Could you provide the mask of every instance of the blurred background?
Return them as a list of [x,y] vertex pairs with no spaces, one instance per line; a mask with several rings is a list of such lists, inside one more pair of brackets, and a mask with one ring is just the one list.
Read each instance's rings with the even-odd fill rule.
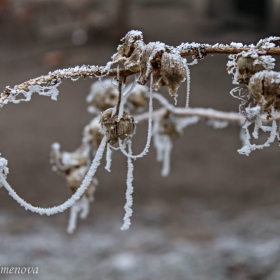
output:
[[[104,171],[104,159],[97,173],[99,184],[89,216],[86,220],[79,220],[76,232],[72,236],[66,233],[69,211],[52,217],[44,217],[25,211],[10,197],[5,189],[0,189],[0,266],[39,266],[39,275],[0,275],[0,279],[31,279],[155,280],[159,279],[186,280],[248,280],[280,280],[280,201],[279,148],[276,143],[266,149],[254,152],[248,157],[239,155],[237,151],[242,145],[239,139],[240,126],[231,125],[222,130],[216,130],[202,123],[186,128],[184,135],[174,140],[170,175],[166,179],[160,176],[161,165],[155,160],[155,149],[151,147],[149,155],[135,162],[134,199],[132,226],[126,233],[120,230],[124,213],[126,170],[126,157],[114,152],[111,174]],[[59,68],[72,67],[78,65],[105,65],[116,51],[120,39],[132,28],[143,32],[145,42],[158,41],[175,46],[183,42],[218,43],[228,43],[232,42],[253,43],[268,36],[279,36],[280,20],[280,0],[275,0],[96,0],[0,0],[0,85],[3,91],[6,85],[12,86]],[[54,142],[60,142],[63,150],[73,151],[80,145],[82,129],[93,117],[87,112],[85,99],[93,80],[87,79],[74,82],[64,81],[60,88],[60,94],[56,102],[44,97],[33,96],[31,102],[7,105],[1,110],[0,127],[0,151],[9,162],[10,173],[7,179],[18,194],[33,205],[48,207],[64,202],[70,195],[64,178],[51,171],[49,160],[50,145]],[[224,111],[238,111],[238,101],[229,96],[229,91],[234,87],[226,71],[227,55],[208,56],[191,68],[191,89],[190,106],[195,107],[208,107]],[[140,124],[133,141],[135,153],[145,146],[147,126]],[[180,87],[178,106],[183,106],[185,98],[185,84]],[[164,88],[162,93],[173,103]],[[265,141],[267,134],[260,138]]]

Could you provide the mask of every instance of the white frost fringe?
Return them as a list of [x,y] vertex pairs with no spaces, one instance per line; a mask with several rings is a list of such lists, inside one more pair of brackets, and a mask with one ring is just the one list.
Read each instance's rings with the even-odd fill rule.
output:
[[[127,177],[126,184],[127,182],[126,199],[126,203],[124,207],[125,211],[125,215],[123,219],[124,222],[121,228],[121,230],[126,230],[130,228],[131,222],[130,218],[131,218],[133,212],[132,208],[133,202],[132,194],[134,189],[132,184],[133,180],[133,172],[134,168],[132,160],[129,156],[127,159],[128,168]],[[127,140],[128,148],[128,154],[130,155],[132,154],[131,141],[130,139],[128,142]]]
[[17,195],[17,194],[8,183],[3,175],[4,174],[0,174],[0,185],[4,186],[12,197],[23,207],[27,210],[37,213],[41,215],[53,215],[62,212],[71,207],[80,199],[90,184],[95,173],[99,165],[107,142],[106,138],[105,136],[102,140],[90,167],[81,185],[77,190],[67,201],[60,205],[49,208],[45,208],[37,207],[31,205]]
[[80,212],[80,217],[81,219],[85,219],[88,215],[90,206],[90,202],[88,198],[85,195],[71,207],[70,211],[70,215],[68,224],[67,231],[70,234],[72,234],[76,228],[77,221],[78,215]]
[[125,156],[130,158],[135,159],[145,156],[148,153],[151,141],[152,135],[152,120],[153,104],[152,99],[153,101],[152,89],[152,85],[153,81],[152,74],[150,76],[150,80],[149,99],[149,110],[148,129],[148,133],[146,145],[144,149],[141,153],[137,155],[133,155],[126,152],[125,149],[124,144],[120,138],[119,141],[119,146],[121,151]]
[[263,149],[264,147],[268,147],[274,141],[277,136],[277,124],[275,118],[275,112],[272,108],[272,115],[273,119],[272,124],[269,128],[269,126],[264,126],[262,123],[261,117],[259,116],[256,118],[254,131],[252,135],[256,140],[258,137],[258,133],[259,129],[260,129],[265,132],[269,132],[270,130],[270,135],[265,143],[261,145],[251,144],[250,140],[251,138],[248,128],[252,123],[250,121],[246,121],[243,127],[242,127],[244,130],[244,134],[242,134],[242,139],[244,143],[244,146],[240,149],[238,150],[239,154],[241,154],[249,156],[249,154],[253,151],[257,149]]

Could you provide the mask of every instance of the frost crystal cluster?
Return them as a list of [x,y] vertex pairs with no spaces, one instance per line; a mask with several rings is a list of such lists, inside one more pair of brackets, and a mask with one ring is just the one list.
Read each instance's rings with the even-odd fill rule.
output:
[[[185,128],[201,121],[217,130],[227,127],[229,123],[236,123],[242,126],[240,137],[244,147],[237,151],[241,154],[249,155],[252,151],[269,146],[279,135],[277,127],[278,112],[280,108],[280,73],[274,71],[275,59],[271,56],[280,54],[280,48],[276,46],[280,38],[272,37],[260,41],[255,45],[244,45],[240,43],[233,43],[229,45],[217,44],[213,45],[193,43],[183,43],[176,48],[160,42],[145,43],[141,31],[132,30],[125,35],[112,58],[105,67],[91,66],[84,66],[58,70],[16,86],[6,88],[0,97],[0,108],[9,103],[19,103],[23,101],[29,101],[34,93],[56,100],[59,92],[57,87],[67,78],[75,81],[82,77],[98,78],[92,85],[87,97],[88,111],[94,118],[84,127],[80,146],[72,152],[63,151],[58,142],[51,145],[50,162],[54,171],[65,177],[66,183],[72,195],[69,199],[60,205],[49,208],[42,208],[31,205],[18,196],[6,180],[9,171],[7,160],[0,156],[0,187],[5,187],[11,196],[26,209],[40,214],[51,215],[71,209],[67,231],[71,233],[75,230],[78,217],[83,219],[87,217],[98,183],[96,172],[104,153],[106,153],[106,171],[111,172],[112,155],[116,152],[122,153],[127,159],[126,200],[122,230],[128,229],[131,224],[133,197],[133,161],[147,155],[152,141],[156,151],[158,160],[162,165],[161,176],[169,175],[171,163],[170,158],[174,140],[182,135]],[[239,113],[229,113],[210,109],[190,107],[190,66],[195,65],[200,60],[213,53],[229,54],[227,69],[229,74],[233,75],[233,84],[238,85],[229,93],[240,101]],[[186,80],[186,104],[182,107],[175,107],[158,91],[165,85],[170,95],[176,99],[179,87]],[[138,136],[136,126],[143,121],[148,121],[148,128],[145,145],[139,154],[133,154],[133,138]],[[264,144],[254,144],[250,139],[259,137],[259,130],[270,134]],[[154,101],[159,104],[159,109],[153,110]],[[135,76],[131,83],[127,83],[129,76]],[[186,57],[192,56],[192,62],[188,63]],[[249,130],[250,126],[254,126],[252,134]]]

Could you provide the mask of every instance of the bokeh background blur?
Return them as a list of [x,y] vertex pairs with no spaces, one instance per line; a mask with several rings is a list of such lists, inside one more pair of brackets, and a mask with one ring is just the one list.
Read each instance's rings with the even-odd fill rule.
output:
[[[151,147],[149,155],[135,162],[134,199],[132,225],[129,231],[121,232],[125,200],[126,158],[115,152],[111,174],[104,171],[104,160],[97,173],[99,184],[88,220],[79,220],[76,232],[72,236],[66,233],[69,211],[49,218],[25,211],[8,194],[5,189],[0,189],[0,266],[39,266],[39,275],[0,275],[0,279],[17,279],[146,280],[226,280],[280,280],[280,201],[279,148],[276,143],[266,149],[254,152],[248,157],[239,155],[236,150],[242,146],[239,137],[240,126],[231,125],[222,130],[216,130],[201,123],[186,129],[184,135],[173,142],[171,173],[166,179],[160,176],[161,165],[155,160],[155,149]],[[145,42],[158,41],[175,46],[183,42],[218,43],[228,43],[232,42],[253,43],[268,36],[280,36],[280,0],[78,0],[0,0],[0,85],[2,90],[8,85],[12,86],[59,68],[72,67],[78,65],[104,65],[116,51],[120,39],[131,29],[142,30]],[[70,196],[64,178],[51,171],[49,160],[50,145],[54,142],[60,142],[63,150],[73,151],[80,145],[82,129],[93,117],[87,112],[85,99],[93,80],[86,79],[75,82],[64,81],[60,88],[60,94],[57,102],[44,97],[33,96],[31,102],[5,105],[0,113],[0,152],[9,162],[10,173],[7,179],[20,196],[32,204],[44,207],[60,204]],[[226,74],[227,55],[216,55],[207,57],[191,68],[191,89],[190,106],[195,107],[208,107],[225,111],[238,111],[238,101],[230,97],[231,77]],[[135,152],[142,150],[146,140],[146,125],[141,123],[133,140]],[[185,84],[180,89],[179,105],[183,105],[185,98]],[[163,88],[162,93],[173,102]],[[266,135],[260,138],[265,142]]]

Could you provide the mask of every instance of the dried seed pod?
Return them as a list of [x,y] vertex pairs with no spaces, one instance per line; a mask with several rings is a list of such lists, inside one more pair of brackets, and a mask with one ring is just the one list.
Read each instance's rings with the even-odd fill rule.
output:
[[186,71],[186,67],[184,59],[180,56],[176,54],[168,53],[164,52],[162,56],[160,74],[163,81],[166,85],[169,93],[172,96],[176,96],[177,92],[178,89],[181,83],[185,80],[187,75]]
[[270,112],[271,108],[278,110],[280,109],[280,86],[279,88],[280,82],[280,73],[278,72],[264,70],[266,71],[259,72],[252,76],[249,82],[248,88],[250,93],[253,98],[257,101],[258,105],[262,107],[263,111]]
[[255,73],[265,70],[265,68],[263,64],[257,62],[261,62],[257,59],[259,58],[246,57],[240,56],[237,60],[238,77],[237,78],[238,83],[243,84],[248,84],[250,79]]
[[104,130],[107,140],[111,145],[113,145],[117,143],[119,139],[123,140],[133,135],[135,131],[135,127],[134,118],[129,114],[125,112],[123,113],[123,117],[118,121],[118,117],[116,114],[112,116],[113,109],[109,109],[102,113],[100,120],[101,125]]
[[147,103],[147,88],[144,86],[137,84],[129,95],[129,96],[127,99],[127,105],[131,104],[133,108],[134,109],[138,109],[144,107]]
[[118,98],[118,91],[114,85],[113,86],[110,79],[104,79],[102,82],[98,81],[93,83],[91,86],[91,90],[86,99],[87,103],[91,105],[88,107],[88,111],[95,114],[108,109],[114,107],[117,102]]
[[142,32],[134,30],[132,30],[127,33],[125,37],[120,40],[124,43],[117,48],[118,52],[112,56],[112,60],[114,63],[121,62],[124,64],[125,68],[133,72],[137,72],[140,70],[139,65],[139,59],[144,47]]

